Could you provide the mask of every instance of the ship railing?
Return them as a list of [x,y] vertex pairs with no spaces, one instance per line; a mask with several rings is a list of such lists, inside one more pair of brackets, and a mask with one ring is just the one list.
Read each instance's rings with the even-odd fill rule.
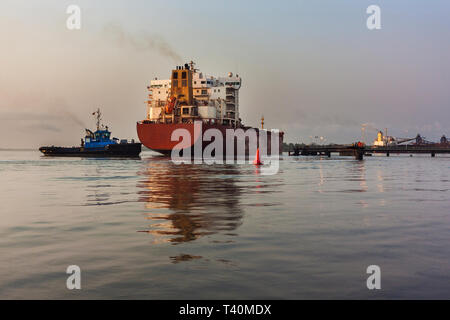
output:
[[133,139],[121,139],[119,142],[119,144],[124,144],[135,143],[135,140]]

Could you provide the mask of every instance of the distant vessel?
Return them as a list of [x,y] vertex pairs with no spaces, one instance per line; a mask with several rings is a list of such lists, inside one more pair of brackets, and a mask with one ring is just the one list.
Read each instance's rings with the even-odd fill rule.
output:
[[[267,145],[265,149],[268,155],[282,153],[283,137],[283,131],[274,139],[278,139],[279,146],[277,150],[271,150],[271,142],[274,131],[244,126],[239,116],[239,91],[242,81],[240,77],[230,72],[227,77],[217,77],[207,76],[194,67],[193,61],[182,66],[178,66],[172,71],[170,79],[164,80],[153,79],[147,88],[149,92],[147,104],[147,119],[137,122],[137,131],[139,139],[147,148],[167,155],[177,148],[179,141],[172,140],[172,133],[178,129],[187,130],[192,137],[190,146],[182,149],[183,151],[193,145],[202,138],[194,129],[194,122],[201,123],[202,131],[213,129],[219,130],[224,137],[227,131],[241,129],[246,132],[252,128],[260,139],[262,131],[267,137]],[[249,142],[245,140],[245,152],[248,157]],[[202,141],[202,151],[211,142]],[[227,152],[224,143],[223,152]]]
[[111,133],[106,126],[101,125],[101,113],[99,109],[92,114],[96,116],[97,124],[97,130],[94,132],[86,128],[86,135],[83,141],[82,138],[80,147],[66,147],[44,146],[38,149],[46,156],[71,156],[94,157],[108,156],[113,157],[138,157],[141,151],[141,143],[136,143],[132,139],[130,143],[126,140],[120,140],[117,138],[111,138]]

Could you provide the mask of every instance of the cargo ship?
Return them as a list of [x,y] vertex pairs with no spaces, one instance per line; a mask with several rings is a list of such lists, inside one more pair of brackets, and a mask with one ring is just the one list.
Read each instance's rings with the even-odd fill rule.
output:
[[[230,72],[227,77],[219,77],[207,76],[195,68],[195,64],[191,61],[183,66],[178,66],[172,70],[170,79],[164,80],[157,79],[151,80],[148,87],[147,116],[145,120],[137,122],[137,133],[140,140],[147,148],[165,155],[170,155],[174,149],[181,152],[188,150],[194,156],[194,145],[199,143],[202,151],[213,141],[204,141],[202,134],[210,129],[215,129],[220,131],[224,137],[222,151],[224,155],[232,151],[239,156],[239,152],[236,148],[239,138],[235,137],[234,147],[230,147],[225,143],[227,131],[235,132],[239,129],[245,133],[252,131],[256,133],[257,139],[256,145],[252,145],[251,139],[244,137],[246,159],[250,156],[248,151],[257,148],[263,148],[267,155],[281,154],[284,133],[277,130],[267,130],[263,128],[263,120],[261,129],[245,126],[239,116],[239,93],[242,83],[241,77]],[[180,146],[180,140],[173,136],[174,130],[183,129],[189,132],[191,139]],[[275,151],[271,142],[274,138],[278,140]],[[261,136],[267,137],[264,142]],[[200,126],[200,130],[195,130]]]
[[101,123],[101,115],[100,108],[92,114],[97,117],[96,118],[97,127],[95,133],[88,129],[85,129],[86,133],[84,140],[81,138],[81,145],[78,147],[67,147],[45,146],[38,148],[45,156],[62,156],[85,157],[138,157],[141,152],[141,143],[137,143],[132,140],[129,142],[125,139],[111,138],[111,133],[108,128],[108,126],[103,126]]

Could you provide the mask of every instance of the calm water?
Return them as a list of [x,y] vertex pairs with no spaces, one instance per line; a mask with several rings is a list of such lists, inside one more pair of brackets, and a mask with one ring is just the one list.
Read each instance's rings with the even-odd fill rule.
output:
[[[167,159],[145,151],[141,160],[128,160],[44,158],[34,151],[0,151],[0,298],[96,298],[203,299],[280,298],[284,299],[325,298],[450,298],[450,157],[409,156],[367,157],[362,163],[349,158],[322,159],[285,157],[276,176],[263,176],[252,165],[174,165]],[[82,273],[82,290],[67,290],[65,269],[72,264],[80,266]],[[374,264],[382,268],[381,290],[374,292],[366,288],[366,267]]]

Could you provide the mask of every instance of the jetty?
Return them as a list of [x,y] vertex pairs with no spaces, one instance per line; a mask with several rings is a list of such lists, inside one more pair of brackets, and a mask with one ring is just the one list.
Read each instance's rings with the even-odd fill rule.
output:
[[331,153],[337,153],[341,156],[352,156],[357,160],[363,160],[364,156],[370,156],[374,154],[384,154],[389,157],[392,154],[428,154],[434,157],[438,154],[450,154],[450,144],[439,144],[439,143],[427,145],[405,145],[383,146],[368,146],[360,142],[356,142],[358,143],[339,145],[296,145],[288,151],[288,156],[324,156],[331,157]]

